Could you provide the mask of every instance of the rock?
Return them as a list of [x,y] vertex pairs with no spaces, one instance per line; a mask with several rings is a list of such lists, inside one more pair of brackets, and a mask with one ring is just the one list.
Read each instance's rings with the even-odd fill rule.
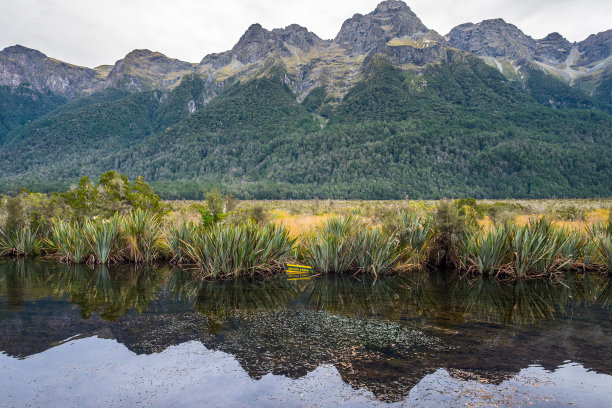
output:
[[0,85],[15,87],[27,83],[34,89],[40,92],[45,92],[49,91],[70,98],[76,98],[101,88],[103,80],[99,73],[91,69],[68,64],[49,57],[39,51],[18,45],[6,48],[0,52]]
[[609,30],[591,35],[586,39],[578,44],[579,51],[582,54],[579,60],[579,65],[584,66],[589,65],[601,60],[608,58],[612,53],[612,30]]
[[105,86],[130,91],[136,90],[140,91],[148,89],[168,89],[178,84],[183,76],[193,72],[197,65],[175,59],[169,58],[163,54],[146,50],[135,50],[127,54],[123,59],[118,61],[108,75]]
[[558,64],[566,61],[573,47],[571,43],[557,32],[549,34],[545,39],[537,40],[537,46],[535,54],[535,59],[544,62],[556,63]]
[[352,54],[362,55],[396,37],[401,38],[415,38],[428,32],[428,29],[403,1],[393,0],[386,0],[379,4],[373,12],[366,15],[356,14],[351,18],[345,21],[340,31],[334,40],[334,43],[346,49]]
[[535,55],[537,44],[535,40],[525,34],[515,26],[506,22],[502,19],[494,19],[492,20],[485,20],[478,24],[468,23],[460,25],[454,28],[448,33],[446,37],[450,45],[456,48],[473,53],[478,56],[485,57],[506,57],[514,59],[518,59],[525,58],[532,59]]

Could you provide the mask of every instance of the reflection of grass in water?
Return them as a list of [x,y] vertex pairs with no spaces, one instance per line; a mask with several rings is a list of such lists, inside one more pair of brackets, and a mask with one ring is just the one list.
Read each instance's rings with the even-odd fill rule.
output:
[[403,316],[445,318],[440,323],[455,325],[466,319],[484,319],[495,322],[524,324],[552,318],[578,305],[610,307],[612,292],[611,279],[593,274],[576,275],[571,274],[561,283],[537,282],[517,282],[513,284],[502,284],[492,279],[481,278],[470,281],[442,274],[432,275],[418,273],[405,277],[351,279],[333,275],[314,278],[310,281],[291,283],[282,278],[266,280],[204,281],[199,270],[174,269],[171,273],[168,266],[159,268],[127,266],[116,268],[99,267],[95,269],[80,265],[60,265],[50,262],[23,260],[17,262],[0,262],[0,291],[6,294],[10,306],[18,307],[25,302],[48,296],[58,298],[67,297],[71,303],[79,305],[84,319],[98,311],[105,319],[116,320],[131,309],[143,313],[160,293],[167,293],[175,300],[193,303],[196,311],[216,321],[224,321],[233,316],[245,316],[292,308],[304,308],[349,316],[377,316],[382,319],[397,320]]
[[610,279],[603,277],[586,274],[580,277],[571,277],[562,283],[553,283],[537,281],[533,282],[518,281],[512,284],[503,284],[491,279],[481,278],[471,281],[464,279],[458,279],[452,286],[451,298],[452,308],[475,318],[508,324],[512,323],[525,324],[551,319],[561,314],[565,314],[569,308],[583,304],[587,306],[599,305],[604,306],[609,303],[610,295]]
[[115,321],[121,316],[133,309],[141,313],[148,309],[150,303],[156,300],[165,276],[165,269],[155,270],[147,266],[132,266],[109,269],[104,265],[93,269],[81,265],[63,266],[55,275],[53,275],[49,282],[55,296],[68,296],[71,302],[81,307],[81,316],[87,320],[94,312],[99,312],[102,317],[107,320]]

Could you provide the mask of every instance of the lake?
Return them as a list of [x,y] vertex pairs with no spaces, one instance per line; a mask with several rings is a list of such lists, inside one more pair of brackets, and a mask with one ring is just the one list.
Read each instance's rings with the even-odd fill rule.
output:
[[326,406],[451,407],[459,406],[612,407],[612,280],[603,276],[573,274],[562,282],[523,282],[505,284],[488,279],[464,280],[447,273],[419,274],[379,279],[330,276],[291,282],[282,277],[263,281],[201,281],[196,271],[164,265],[153,267],[122,266],[110,268],[60,265],[46,260],[28,261],[0,261],[0,390],[0,406],[86,407],[90,406],[223,407],[322,407]]

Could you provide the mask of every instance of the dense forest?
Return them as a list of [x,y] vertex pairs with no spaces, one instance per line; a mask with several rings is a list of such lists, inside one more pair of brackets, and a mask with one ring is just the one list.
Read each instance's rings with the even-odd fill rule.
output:
[[524,82],[509,81],[501,73],[473,56],[462,62],[432,64],[421,72],[399,70],[384,59],[373,58],[366,67],[364,77],[341,100],[327,94],[325,87],[317,87],[300,104],[283,79],[282,69],[270,71],[270,75],[243,82],[230,80],[221,93],[208,104],[201,100],[205,79],[189,75],[171,92],[152,91],[132,93],[108,90],[68,103],[48,95],[40,95],[33,106],[31,98],[20,102],[18,94],[8,98],[4,89],[0,134],[0,154],[10,159],[0,162],[0,191],[6,193],[25,187],[34,191],[62,191],[84,175],[93,176],[113,169],[134,178],[142,174],[164,198],[201,198],[203,190],[216,188],[241,198],[356,198],[369,199],[461,197],[492,198],[587,197],[612,195],[612,119],[608,96],[589,95],[537,70]]

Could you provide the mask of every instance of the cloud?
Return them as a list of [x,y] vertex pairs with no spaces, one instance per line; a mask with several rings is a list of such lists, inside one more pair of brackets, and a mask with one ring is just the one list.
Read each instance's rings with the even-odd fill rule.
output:
[[[307,27],[323,38],[333,38],[341,27],[343,21],[356,13],[368,13],[376,7],[378,0],[298,0],[227,0],[221,1],[199,0],[101,0],[3,0],[11,3],[3,5],[0,17],[0,49],[17,43],[40,50],[50,56],[73,63],[88,66],[112,64],[133,49],[146,48],[188,61],[198,62],[208,53],[224,51],[232,47],[250,24],[257,22],[270,29],[296,23]],[[556,30],[572,41],[580,41],[590,34],[609,29],[609,20],[612,15],[612,2],[605,0],[580,1],[574,0],[461,0],[409,0],[408,4],[428,27],[444,35],[454,26],[466,22],[500,17],[516,25],[529,35],[539,39]]]

